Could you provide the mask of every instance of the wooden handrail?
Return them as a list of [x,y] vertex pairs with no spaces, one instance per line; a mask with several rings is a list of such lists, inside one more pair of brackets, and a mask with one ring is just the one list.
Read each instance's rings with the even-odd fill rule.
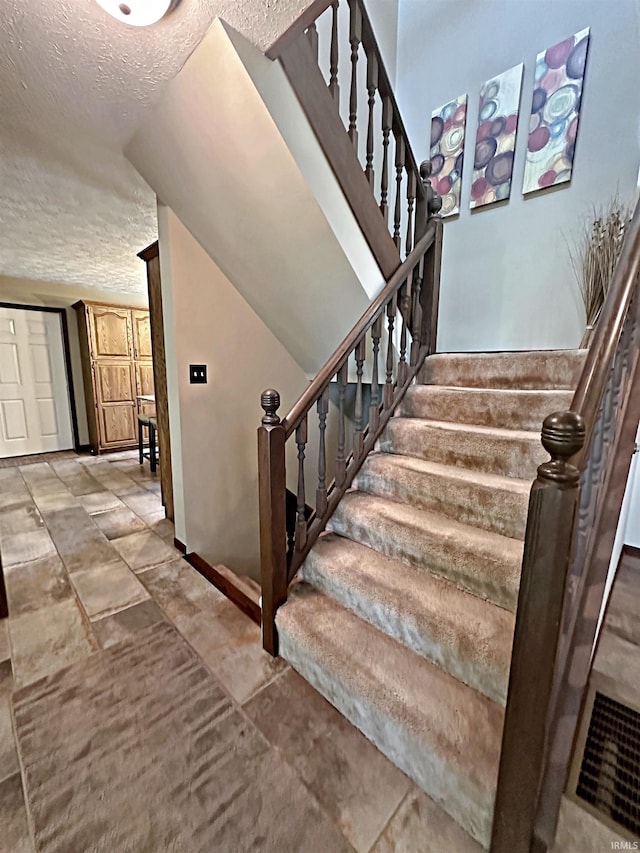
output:
[[380,293],[370,304],[351,330],[346,336],[283,420],[286,438],[291,435],[329,381],[337,372],[344,361],[353,350],[359,340],[388,302],[391,296],[434,242],[437,228],[442,226],[440,220],[432,219],[428,225],[427,230],[407,259],[401,264]]
[[640,398],[633,388],[640,377],[640,202],[628,227],[624,244],[570,409],[548,416],[543,423],[542,442],[552,458],[538,467],[538,475],[531,490],[494,817],[491,853],[543,853],[552,847],[560,804],[565,785],[591,666],[590,652],[596,645],[600,611],[640,414]]
[[[300,103],[344,195],[385,278],[396,268],[398,257],[409,256],[414,245],[424,233],[428,219],[440,209],[441,202],[430,185],[430,161],[417,164],[364,0],[323,0],[311,4],[266,53],[269,58],[279,61]],[[331,13],[330,51],[319,63],[317,20],[326,13]],[[348,83],[348,120],[340,114],[340,88],[346,91]],[[339,66],[341,50],[349,44],[349,67]],[[348,9],[348,28],[339,12],[340,7]],[[359,137],[366,123],[366,145]],[[364,61],[366,74],[359,73]]]
[[622,252],[613,277],[604,306],[594,333],[584,367],[571,403],[571,410],[581,414],[587,426],[587,447],[607,380],[608,374],[622,330],[624,322],[636,283],[636,279],[640,270],[640,202],[638,202],[626,233]]
[[[276,611],[286,601],[288,585],[306,557],[398,406],[435,344],[442,241],[442,221],[434,218],[406,261],[399,266],[282,422],[278,414],[280,396],[274,388],[263,392],[260,403],[265,413],[258,431],[259,489],[263,630],[263,646],[270,654],[278,654]],[[291,438],[297,450],[297,488],[293,496],[287,491],[286,442]],[[356,370],[354,416],[350,420],[345,407],[349,361],[353,357]],[[326,434],[330,414],[337,428],[334,457],[329,458]],[[313,433],[317,437],[316,464],[309,487],[309,464]],[[363,376],[365,361],[370,368],[370,396],[366,405]],[[330,387],[334,377],[337,400],[330,409]],[[395,322],[399,326],[397,342],[394,336]],[[353,435],[346,441],[352,425]],[[315,490],[315,506],[311,495]]]
[[289,45],[305,32],[332,4],[333,0],[314,0],[310,4],[288,28],[285,32],[281,34],[265,52],[265,54],[269,59],[274,60],[278,59],[288,45]]

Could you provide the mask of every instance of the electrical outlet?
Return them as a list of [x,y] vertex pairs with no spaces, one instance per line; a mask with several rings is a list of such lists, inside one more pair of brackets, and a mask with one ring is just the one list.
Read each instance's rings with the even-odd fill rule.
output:
[[189,364],[189,378],[191,384],[207,384],[207,366],[200,364]]

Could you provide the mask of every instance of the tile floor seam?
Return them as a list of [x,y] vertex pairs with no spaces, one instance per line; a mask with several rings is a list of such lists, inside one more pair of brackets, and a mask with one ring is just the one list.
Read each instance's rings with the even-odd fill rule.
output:
[[412,786],[409,789],[401,799],[397,806],[387,821],[382,828],[372,844],[366,853],[373,853],[373,852],[391,823],[409,798],[415,795]]
[[24,765],[22,754],[18,744],[17,731],[13,702],[10,702],[10,708],[12,727],[18,760],[20,781],[25,812],[31,845],[35,852],[35,827],[27,795],[26,786],[26,769]]

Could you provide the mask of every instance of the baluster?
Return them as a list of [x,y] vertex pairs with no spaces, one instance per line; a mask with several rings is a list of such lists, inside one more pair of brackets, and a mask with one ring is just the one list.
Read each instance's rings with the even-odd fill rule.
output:
[[338,373],[339,414],[338,421],[338,432],[336,466],[335,479],[337,487],[341,487],[345,483],[346,473],[345,446],[346,442],[345,417],[345,398],[347,383],[347,378],[348,364],[346,361]]
[[412,286],[412,295],[411,326],[412,342],[411,347],[410,362],[412,366],[416,365],[422,343],[421,337],[422,329],[422,315],[421,292],[424,270],[424,256],[422,256],[417,266],[413,269]]
[[366,163],[365,174],[372,188],[374,181],[374,170],[373,166],[374,150],[374,119],[375,95],[378,85],[378,65],[376,55],[372,54],[367,57],[367,77],[368,107],[369,111],[368,118],[368,127],[366,149]]
[[371,431],[374,433],[378,426],[379,420],[380,388],[379,390],[379,350],[382,331],[382,314],[380,314],[373,323],[372,328],[373,358],[369,423]]
[[406,258],[410,254],[413,246],[413,212],[416,195],[416,176],[413,170],[407,170],[407,190],[408,212],[406,238]]
[[396,313],[397,311],[397,293],[392,298],[387,304],[386,310],[388,329],[387,357],[386,358],[386,381],[384,391],[384,408],[388,410],[391,406],[393,397],[393,372],[394,364],[393,333]]
[[319,444],[318,467],[318,481],[316,495],[316,515],[321,518],[325,513],[327,509],[326,464],[325,433],[329,402],[329,391],[327,387],[317,402],[317,409],[319,421]]
[[338,48],[338,9],[339,3],[337,1],[332,4],[332,22],[331,35],[330,58],[330,68],[329,91],[335,102],[339,104],[338,62],[339,53]]
[[359,46],[361,41],[362,22],[362,18],[358,0],[350,0],[350,34],[351,56],[351,79],[349,109],[349,123],[348,134],[357,152],[358,148],[357,115],[357,67]]
[[401,246],[400,228],[401,222],[401,207],[402,181],[405,157],[405,146],[403,136],[396,136],[396,152],[395,156],[396,178],[396,192],[394,216],[394,230],[393,239],[399,251]]
[[363,364],[366,353],[366,338],[364,335],[355,348],[355,353],[357,382],[356,387],[355,412],[355,427],[353,452],[354,460],[358,460],[362,452],[363,444],[363,403],[362,386]]
[[306,32],[307,38],[312,50],[316,63],[318,63],[318,36],[317,27],[314,21],[309,27]]
[[386,224],[388,221],[388,159],[389,137],[392,126],[392,104],[391,99],[387,96],[382,97],[382,120],[383,142],[383,154],[381,184],[381,196],[380,209]]
[[296,551],[301,551],[306,544],[307,536],[306,508],[305,487],[304,463],[305,457],[305,448],[307,441],[307,416],[306,414],[296,429],[296,442],[298,453],[297,511],[295,545]]
[[410,302],[409,295],[409,284],[407,279],[401,287],[399,293],[402,321],[400,339],[400,347],[398,369],[398,385],[403,385],[406,379],[407,373],[406,350],[407,352],[407,334],[409,311]]

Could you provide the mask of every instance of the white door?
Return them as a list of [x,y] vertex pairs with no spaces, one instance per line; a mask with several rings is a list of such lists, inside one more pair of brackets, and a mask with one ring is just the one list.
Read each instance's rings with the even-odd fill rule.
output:
[[0,458],[69,449],[74,446],[60,313],[0,307]]

